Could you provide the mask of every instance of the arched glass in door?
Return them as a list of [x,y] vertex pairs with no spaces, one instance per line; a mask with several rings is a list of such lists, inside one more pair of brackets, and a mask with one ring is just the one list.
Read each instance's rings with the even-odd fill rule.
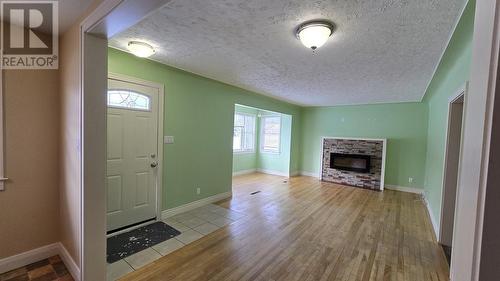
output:
[[146,95],[128,90],[113,89],[108,91],[107,103],[109,107],[125,108],[129,109],[150,111],[151,110],[150,106],[151,102],[150,97]]

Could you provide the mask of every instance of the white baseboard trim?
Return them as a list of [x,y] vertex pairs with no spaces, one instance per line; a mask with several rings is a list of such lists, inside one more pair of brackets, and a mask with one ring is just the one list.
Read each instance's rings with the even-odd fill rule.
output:
[[405,192],[419,194],[423,194],[424,190],[422,188],[408,187],[403,186],[391,185],[386,184],[385,187],[385,189],[400,191]]
[[439,242],[439,225],[433,214],[432,208],[429,203],[426,196],[425,197],[425,193],[423,193],[422,196],[431,220],[431,222],[434,232],[436,238]]
[[257,172],[273,175],[281,176],[286,177],[290,177],[290,174],[285,172],[278,171],[266,169],[257,169]]
[[80,269],[74,261],[71,256],[66,249],[59,241],[55,243],[44,246],[2,259],[0,259],[0,274],[28,265],[35,262],[43,260],[56,255],[60,256],[63,262],[75,281],[80,281]]
[[162,216],[161,214],[162,219],[165,219],[176,215],[185,212],[198,208],[202,206],[217,202],[224,199],[229,198],[232,196],[232,191],[218,194],[202,199],[185,204],[177,207],[165,210],[162,211]]
[[235,172],[233,172],[232,176],[237,176],[242,175],[249,174],[257,172],[257,169],[250,169],[246,170],[243,170]]
[[80,281],[80,269],[78,265],[75,262],[67,250],[62,243],[59,242],[59,255],[71,275],[75,281]]
[[316,172],[300,171],[299,170],[299,174],[303,176],[305,176],[317,178],[319,179],[319,174]]
[[59,243],[55,243],[44,246],[15,255],[6,258],[0,259],[0,274],[4,273],[17,268],[22,267],[35,262],[48,258],[55,255],[59,254]]
[[237,176],[242,175],[249,174],[257,172],[262,173],[274,175],[288,177],[300,175],[300,171],[296,171],[289,174],[284,172],[266,169],[250,169],[246,170],[243,170],[235,172],[233,172],[232,176]]

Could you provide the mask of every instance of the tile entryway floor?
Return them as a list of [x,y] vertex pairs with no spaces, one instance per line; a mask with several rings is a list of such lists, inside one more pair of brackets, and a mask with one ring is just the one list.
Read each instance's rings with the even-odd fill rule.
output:
[[3,281],[73,281],[72,277],[69,273],[66,267],[62,261],[59,256],[52,256],[52,257],[27,265],[5,273],[0,274],[0,280]]
[[107,266],[107,280],[115,280],[156,260],[164,256],[221,228],[244,217],[244,214],[212,204],[211,204],[183,213],[182,213],[164,220],[163,221],[172,227],[181,232],[181,234],[175,237],[153,246]]

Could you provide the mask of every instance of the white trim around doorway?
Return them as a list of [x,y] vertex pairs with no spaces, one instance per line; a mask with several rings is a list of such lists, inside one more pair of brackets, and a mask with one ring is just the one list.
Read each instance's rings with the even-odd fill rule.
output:
[[[447,129],[446,127],[445,145],[443,163],[442,179],[441,198],[440,215],[437,229],[435,229],[438,242],[442,242],[443,238],[443,218],[444,212],[443,212],[445,197],[446,171],[448,167],[447,162],[449,151],[448,144],[450,132],[450,127],[452,108],[452,104],[462,97],[464,98],[464,108],[463,110],[465,115],[465,109],[466,103],[465,103],[468,86],[468,80],[449,98],[447,107],[448,111],[446,123]],[[463,128],[464,124],[465,116],[462,116],[462,140],[463,138]],[[456,197],[457,199],[459,195],[458,187]],[[457,180],[457,186],[459,185],[458,178]],[[460,153],[462,150],[462,145],[460,148]],[[460,166],[457,170],[460,171]]]

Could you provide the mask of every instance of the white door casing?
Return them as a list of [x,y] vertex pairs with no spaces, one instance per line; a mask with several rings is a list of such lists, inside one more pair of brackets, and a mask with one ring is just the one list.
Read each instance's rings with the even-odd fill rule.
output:
[[158,203],[157,190],[160,185],[158,175],[160,160],[158,148],[159,100],[159,88],[140,84],[120,79],[108,78],[108,91],[119,90],[125,90],[149,99],[149,105],[148,109],[122,108],[118,106],[108,106],[107,113],[107,167],[106,178],[107,210],[107,231],[109,231],[148,220],[157,218]]
[[458,185],[460,165],[461,145],[463,137],[463,117],[465,105],[465,91],[467,87],[467,82],[449,99],[448,108],[447,133],[446,135],[443,172],[443,185],[441,197],[441,210],[440,223],[437,234],[438,242],[447,246],[452,246],[455,213],[456,199],[458,195],[457,191]]

